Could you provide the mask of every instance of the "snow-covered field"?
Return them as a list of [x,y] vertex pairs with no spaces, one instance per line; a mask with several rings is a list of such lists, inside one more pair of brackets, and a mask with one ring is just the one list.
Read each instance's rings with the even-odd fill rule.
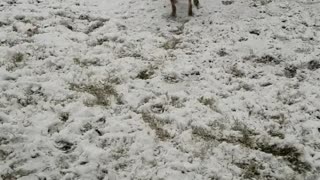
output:
[[178,18],[170,18],[170,0],[0,0],[0,180],[69,180],[73,179],[90,180],[208,180],[235,180],[239,179],[274,180],[320,180],[320,0],[200,0],[201,9],[194,9],[195,17],[187,17],[187,0],[178,0]]

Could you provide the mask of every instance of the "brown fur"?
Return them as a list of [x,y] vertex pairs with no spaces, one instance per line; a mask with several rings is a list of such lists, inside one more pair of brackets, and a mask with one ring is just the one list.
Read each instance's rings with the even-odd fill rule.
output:
[[[175,5],[177,1],[178,0],[170,0],[171,4],[172,10],[171,16],[176,17],[176,5]],[[188,0],[188,15],[191,16],[193,15],[192,6],[192,0]],[[198,7],[199,7],[199,0],[193,0],[195,5]]]

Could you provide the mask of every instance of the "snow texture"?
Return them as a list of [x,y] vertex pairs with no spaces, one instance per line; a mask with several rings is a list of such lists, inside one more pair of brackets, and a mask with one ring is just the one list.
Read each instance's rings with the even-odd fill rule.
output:
[[170,0],[0,0],[0,180],[70,180],[74,179],[89,180],[229,180],[251,179],[262,180],[320,180],[320,0],[200,0],[200,9],[194,8],[194,17],[187,17],[187,0],[179,0],[177,18],[171,18]]

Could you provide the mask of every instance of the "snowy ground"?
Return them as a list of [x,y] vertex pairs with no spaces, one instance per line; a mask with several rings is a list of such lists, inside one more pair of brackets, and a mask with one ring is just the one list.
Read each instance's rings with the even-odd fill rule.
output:
[[203,179],[222,180],[252,179],[287,180],[316,180],[320,178],[320,0],[200,0],[201,8],[196,10],[194,18],[187,17],[187,0],[180,0],[178,6],[178,18],[169,18],[170,10],[170,0],[0,0],[0,179],[47,180],[71,179],[94,180],[138,179],[171,180]]

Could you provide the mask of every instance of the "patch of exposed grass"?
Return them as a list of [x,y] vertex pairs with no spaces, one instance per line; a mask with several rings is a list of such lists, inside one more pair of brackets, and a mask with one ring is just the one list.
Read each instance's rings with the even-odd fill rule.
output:
[[36,172],[35,170],[28,170],[18,169],[20,170],[15,170],[12,172],[1,175],[1,178],[4,180],[15,180],[25,176],[27,176]]
[[290,65],[284,68],[284,73],[285,77],[290,78],[296,77],[294,76],[297,74],[297,70],[298,68],[297,67],[293,65]]
[[253,0],[250,5],[250,6],[255,7],[264,6],[272,2],[272,0]]
[[100,66],[101,64],[101,60],[98,58],[97,58],[81,59],[77,57],[73,58],[74,65],[75,64],[83,68],[88,68],[90,66]]
[[206,106],[211,107],[209,108],[214,107],[215,101],[213,98],[206,98],[202,96],[202,97],[198,99],[199,102]]
[[89,123],[86,123],[83,125],[82,126],[80,129],[81,134],[82,133],[85,133],[91,130],[92,128],[93,130],[93,126],[88,122]]
[[77,65],[82,66],[81,62],[79,58],[75,57],[74,59],[73,57],[73,62]]
[[19,65],[20,64],[24,61],[25,57],[26,56],[22,53],[20,52],[16,52],[14,53],[13,53],[9,60],[10,63],[8,63],[6,69],[9,71],[14,71]]
[[240,137],[231,136],[227,137],[222,135],[222,132],[214,132],[210,129],[208,129],[201,127],[194,126],[193,128],[192,126],[192,132],[193,136],[198,137],[206,141],[216,141],[221,143],[224,142],[232,144],[239,144],[244,146],[245,147],[252,147],[252,140],[251,135],[249,130],[242,130],[242,136]]
[[171,39],[165,42],[162,46],[165,50],[174,49],[176,49],[177,44],[181,43],[180,42],[180,39],[174,38]]
[[69,119],[70,113],[66,112],[63,112],[59,114],[59,119],[64,122],[65,122]]
[[168,131],[162,127],[166,124],[163,121],[159,120],[151,114],[149,113],[142,113],[142,118],[144,122],[148,124],[151,129],[155,131],[156,136],[161,140],[164,141],[171,138],[171,137]]
[[195,126],[193,127],[192,128],[192,135],[200,138],[206,141],[211,141],[218,140],[219,142],[219,138],[217,137],[208,130],[204,128]]
[[[2,161],[6,159],[9,154],[9,153],[5,151],[0,149],[0,161]],[[1,142],[0,144],[1,146]]]
[[[282,158],[288,165],[290,167],[296,172],[300,174],[304,174],[304,173],[312,171],[312,167],[309,163],[302,160],[301,157],[303,154],[303,152],[295,147],[294,146],[277,144],[271,144],[267,142],[256,142],[255,137],[257,134],[244,125],[236,124],[233,128],[233,130],[240,131],[242,135],[241,137],[225,137],[218,134],[220,133],[215,133],[205,128],[199,127],[192,127],[192,135],[198,137],[208,142],[216,141],[221,143],[224,142],[237,145],[239,144],[243,146],[252,150],[257,150],[265,153],[272,154],[273,156]],[[251,176],[258,175],[256,167],[252,167],[248,166],[244,176]]]
[[296,172],[297,172],[301,174],[312,170],[312,168],[310,164],[306,162],[301,160],[301,157],[303,154],[300,150],[293,146],[288,145],[284,145],[282,146],[277,144],[259,143],[257,145],[257,149],[263,152],[271,154],[278,157],[282,157],[285,161],[287,161],[289,166]]
[[165,105],[161,104],[155,104],[151,106],[151,111],[154,113],[161,114],[159,113],[163,113],[167,110],[166,109]]
[[221,2],[223,3],[221,4],[226,5],[230,5],[234,3],[234,0],[225,0]]
[[104,24],[104,22],[102,21],[96,21],[92,23],[91,23],[87,30],[86,29],[85,33],[88,34],[103,26]]
[[257,56],[252,54],[252,55],[244,57],[243,59],[246,60],[252,61],[257,63],[266,64],[272,64],[276,65],[281,63],[281,59],[277,57],[271,55],[265,54],[267,55]]
[[[1,137],[0,135],[0,145],[4,145],[9,143],[9,138],[7,137]],[[1,148],[0,150],[1,152]]]
[[239,77],[240,78],[245,76],[245,72],[237,66],[239,65],[237,64],[233,64],[235,65],[231,66],[229,71],[231,72],[229,73],[236,77]]
[[111,155],[112,159],[118,160],[123,157],[128,156],[128,149],[124,147],[119,147],[117,148],[112,151],[111,150]]
[[169,102],[169,104],[174,107],[177,108],[185,107],[184,106],[184,102],[187,100],[183,99],[179,98],[181,97],[175,96],[170,96],[169,98],[168,96]]
[[320,61],[318,60],[319,61],[315,60],[312,60],[308,62],[307,67],[309,70],[316,70],[320,68]]
[[155,71],[154,72],[155,68],[154,67],[150,67],[150,68],[145,69],[139,72],[137,76],[138,79],[146,80],[148,79],[152,79],[150,78],[154,75]]
[[55,142],[55,147],[60,150],[66,153],[68,153],[74,150],[75,148],[75,144],[64,140],[59,140]]
[[120,43],[120,47],[116,48],[115,51],[117,55],[118,58],[132,57],[135,58],[143,58],[142,47],[141,45],[136,43],[137,42],[122,42],[124,43]]
[[164,74],[163,77],[164,81],[168,83],[177,83],[181,81],[182,79],[177,75],[179,74],[173,73],[166,73],[168,74]]
[[235,163],[235,165],[242,169],[243,169],[243,171],[241,177],[244,179],[259,179],[261,174],[259,171],[263,168],[262,165],[254,160],[250,160],[249,162],[245,163]]
[[92,102],[85,102],[86,104],[91,106],[93,105],[110,106],[112,98],[117,98],[118,96],[118,94],[115,89],[113,85],[111,84],[105,83],[101,83],[103,84],[92,84],[86,85],[70,84],[70,89],[73,90],[90,94],[94,96],[95,98],[96,99]]
[[254,147],[255,142],[254,141],[253,136],[257,135],[253,130],[249,129],[246,125],[241,123],[238,121],[237,120],[232,128],[233,130],[238,131],[241,133],[241,136],[238,140],[237,138],[238,143],[242,144],[243,145],[250,148]]
[[273,137],[277,137],[281,139],[284,139],[285,138],[285,134],[284,134],[281,132],[273,130],[270,130],[268,133],[269,135]]
[[[295,171],[299,173],[303,173],[309,171],[311,171],[311,166],[310,164],[306,162],[301,160],[302,153],[300,150],[293,146],[288,145],[272,144],[267,143],[269,142],[258,143],[260,142],[255,142],[254,136],[257,135],[251,130],[244,125],[237,123],[237,124],[233,129],[241,132],[242,136],[243,137],[238,140],[238,142],[244,145],[248,148],[257,150],[262,151],[262,152],[271,154],[274,156],[279,157],[283,157],[284,160],[287,161],[289,166]],[[282,138],[282,134],[279,134],[280,138]]]
[[225,48],[221,48],[217,53],[220,57],[223,57],[228,55],[228,54]]
[[22,62],[24,58],[24,54],[20,52],[16,52],[18,53],[13,54],[12,58],[13,62],[18,63]]
[[213,110],[214,111],[221,113],[221,112],[218,107],[217,102],[217,100],[213,98],[207,98],[203,96],[199,98],[198,101],[205,106],[206,106]]

